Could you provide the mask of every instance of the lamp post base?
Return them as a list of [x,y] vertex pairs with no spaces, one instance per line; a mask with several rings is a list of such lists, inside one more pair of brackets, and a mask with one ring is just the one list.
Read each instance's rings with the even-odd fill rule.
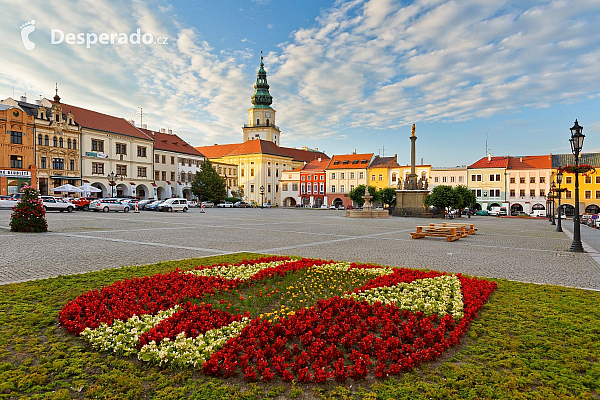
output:
[[571,245],[569,252],[584,252],[584,250],[581,241],[575,240],[574,240]]

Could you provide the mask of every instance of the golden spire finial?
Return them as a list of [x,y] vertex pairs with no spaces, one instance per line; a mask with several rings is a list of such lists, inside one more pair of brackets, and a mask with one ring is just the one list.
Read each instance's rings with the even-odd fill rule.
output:
[[414,137],[415,135],[416,127],[414,123],[413,124],[411,130],[411,136]]

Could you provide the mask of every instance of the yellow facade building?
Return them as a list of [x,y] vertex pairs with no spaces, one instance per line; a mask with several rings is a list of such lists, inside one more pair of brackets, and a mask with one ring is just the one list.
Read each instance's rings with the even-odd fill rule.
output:
[[[595,214],[600,213],[600,153],[589,153],[585,154],[580,154],[579,165],[586,164],[591,165],[596,168],[596,172],[586,176],[579,174],[579,204],[580,214]],[[564,173],[561,188],[567,189],[562,193],[561,202],[564,206],[564,212],[569,217],[574,215],[575,179],[574,174]],[[558,168],[575,164],[575,160],[573,154],[560,154],[558,155],[552,155],[552,180],[556,183],[556,175]]]
[[398,181],[401,178],[400,167],[397,161],[397,154],[392,157],[385,157],[375,156],[369,167],[367,172],[368,178],[368,185],[373,186],[379,190],[391,187],[397,187]]

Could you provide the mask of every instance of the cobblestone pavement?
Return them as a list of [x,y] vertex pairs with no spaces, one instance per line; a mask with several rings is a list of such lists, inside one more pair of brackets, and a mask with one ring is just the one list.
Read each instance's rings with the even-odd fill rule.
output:
[[[567,232],[559,234],[547,220],[527,220],[511,218],[475,217],[459,221],[475,223],[477,234],[451,243],[439,238],[412,240],[409,233],[417,226],[439,221],[429,219],[395,218],[386,220],[348,219],[343,217],[343,211],[303,209],[216,209],[201,214],[197,208],[185,213],[142,212],[138,214],[79,212],[68,213],[50,212],[46,214],[51,232],[42,234],[13,233],[8,230],[10,210],[0,210],[0,237],[2,253],[0,260],[0,284],[74,274],[127,265],[139,265],[161,261],[232,253],[241,251],[377,263],[394,266],[425,268],[529,282],[553,284],[600,290],[600,266],[593,254],[574,254],[567,251],[571,242]],[[600,252],[600,231],[582,227],[582,240]]]

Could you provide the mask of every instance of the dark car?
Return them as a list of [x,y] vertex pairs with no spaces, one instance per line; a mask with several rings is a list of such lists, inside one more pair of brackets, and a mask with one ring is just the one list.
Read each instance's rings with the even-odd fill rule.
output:
[[238,208],[245,208],[247,207],[247,203],[246,203],[242,201],[237,201],[239,202],[234,203],[233,207]]

